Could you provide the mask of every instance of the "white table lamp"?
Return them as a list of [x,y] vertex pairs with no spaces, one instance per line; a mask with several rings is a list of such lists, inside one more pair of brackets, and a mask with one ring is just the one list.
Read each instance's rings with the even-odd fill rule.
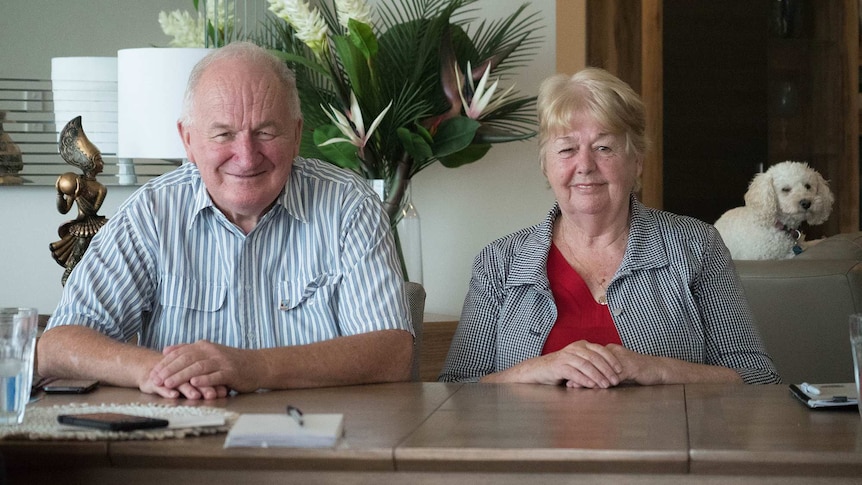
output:
[[172,160],[179,161],[185,159],[186,153],[176,127],[180,113],[189,74],[194,65],[212,49],[203,48],[138,48],[119,50],[117,59],[118,107],[118,159],[120,184],[137,184],[137,179],[132,162],[134,158]]

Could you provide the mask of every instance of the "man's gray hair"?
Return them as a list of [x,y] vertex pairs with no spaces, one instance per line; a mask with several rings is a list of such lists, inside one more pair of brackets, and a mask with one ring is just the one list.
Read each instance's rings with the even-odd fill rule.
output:
[[179,120],[184,126],[193,123],[192,110],[198,85],[203,74],[213,63],[226,59],[242,59],[269,69],[282,81],[288,95],[284,101],[287,105],[289,112],[293,114],[296,119],[302,119],[302,116],[294,72],[283,61],[263,48],[253,43],[245,41],[231,43],[223,47],[215,49],[198,62],[191,71],[186,88]]

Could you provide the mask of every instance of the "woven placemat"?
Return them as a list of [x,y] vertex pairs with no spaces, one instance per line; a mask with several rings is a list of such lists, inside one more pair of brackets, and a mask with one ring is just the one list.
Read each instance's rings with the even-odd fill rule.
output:
[[[112,404],[89,405],[78,403],[72,404],[30,408],[26,410],[24,422],[16,426],[0,426],[0,439],[59,440],[155,440],[181,438],[227,432],[238,417],[237,413],[218,408],[182,406],[169,406],[150,403]],[[224,425],[181,428],[167,428],[127,431],[109,431],[69,426],[57,422],[57,415],[65,414],[96,413],[97,412],[110,412],[162,418],[170,420],[192,416],[224,416]]]

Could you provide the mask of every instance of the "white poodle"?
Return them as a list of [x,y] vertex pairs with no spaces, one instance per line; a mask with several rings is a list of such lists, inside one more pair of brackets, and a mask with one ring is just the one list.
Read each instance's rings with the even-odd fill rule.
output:
[[734,208],[726,212],[716,221],[715,225],[734,259],[747,260],[782,259],[791,258],[816,241],[806,243],[804,235],[798,229],[802,221],[812,225],[823,224],[830,215],[834,198],[828,184],[820,174],[803,162],[785,161],[772,166],[765,172],[757,174],[752,180],[744,197],[745,206]]

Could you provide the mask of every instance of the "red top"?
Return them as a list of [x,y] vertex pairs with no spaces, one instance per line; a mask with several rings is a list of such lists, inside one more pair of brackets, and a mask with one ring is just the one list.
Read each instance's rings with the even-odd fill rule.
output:
[[622,343],[607,306],[596,302],[583,278],[571,267],[557,247],[552,242],[547,261],[547,273],[557,309],[558,317],[545,343],[542,355],[557,351],[575,341],[584,340],[603,345],[613,343],[622,345]]

